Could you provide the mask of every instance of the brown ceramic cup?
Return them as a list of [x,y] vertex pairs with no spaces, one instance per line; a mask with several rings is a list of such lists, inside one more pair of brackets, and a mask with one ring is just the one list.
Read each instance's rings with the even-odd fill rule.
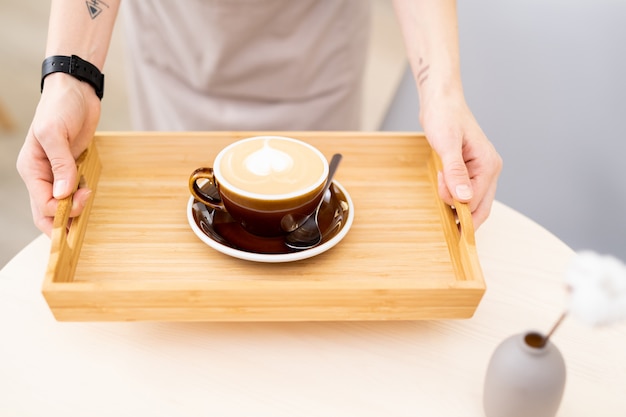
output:
[[295,221],[306,218],[312,213],[323,196],[322,192],[329,170],[327,160],[320,151],[308,143],[292,138],[277,136],[259,136],[240,140],[231,144],[219,152],[215,158],[212,167],[198,167],[189,177],[189,189],[195,199],[216,210],[226,211],[249,232],[259,236],[272,237],[289,232],[287,224],[293,225]]

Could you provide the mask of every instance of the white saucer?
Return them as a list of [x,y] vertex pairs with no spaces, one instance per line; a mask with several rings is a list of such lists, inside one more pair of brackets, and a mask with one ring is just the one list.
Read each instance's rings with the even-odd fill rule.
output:
[[[330,222],[326,230],[322,230],[324,237],[321,244],[309,249],[298,251],[291,251],[285,246],[284,253],[264,253],[239,247],[233,240],[225,237],[212,227],[215,216],[228,216],[227,214],[219,213],[190,197],[187,207],[187,217],[192,230],[201,240],[214,249],[224,254],[237,258],[250,261],[270,263],[281,263],[301,260],[313,257],[329,250],[342,240],[348,232],[354,220],[354,207],[351,198],[343,186],[334,180],[330,190],[330,196],[327,196],[319,213],[329,213],[325,219]],[[231,234],[235,235],[245,242],[256,241],[259,246],[267,242],[267,247],[279,246],[279,250],[283,250],[282,246],[283,238],[262,238],[251,235],[243,230],[239,225],[227,220],[227,221],[216,225],[227,225],[231,230]],[[204,214],[200,215],[195,214],[194,203]],[[196,217],[202,216],[202,220]]]

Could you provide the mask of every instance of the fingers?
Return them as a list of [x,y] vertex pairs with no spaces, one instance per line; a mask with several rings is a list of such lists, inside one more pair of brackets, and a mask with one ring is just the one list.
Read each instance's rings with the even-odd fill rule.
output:
[[[16,167],[26,186],[30,196],[31,209],[34,225],[47,235],[51,234],[53,221],[58,205],[58,199],[67,198],[72,194],[76,185],[77,177],[76,167],[74,159],[70,154],[71,163],[69,164],[73,169],[69,168],[66,160],[61,161],[58,156],[55,160],[56,174],[51,170],[53,162],[48,159],[45,151],[41,145],[30,132],[18,156]],[[89,198],[91,193],[90,189],[85,188],[77,190],[73,197],[70,216],[75,217],[81,213]],[[55,154],[67,158],[67,153],[62,150],[57,149]],[[57,181],[60,176],[63,182]],[[57,174],[56,182],[53,176]],[[53,182],[56,187],[53,191]]]
[[461,202],[468,202],[472,200],[474,193],[467,167],[460,153],[453,153],[441,155],[443,166],[443,179],[449,194],[455,199]]
[[488,190],[477,206],[472,212],[472,217],[475,229],[478,229],[486,220],[490,214],[492,205],[495,198],[496,192],[495,182]]
[[51,236],[52,229],[53,225],[53,217],[43,215],[40,210],[37,202],[31,196],[30,203],[33,222],[35,226],[49,237]]
[[55,126],[45,126],[37,132],[33,131],[34,138],[41,146],[49,162],[50,168],[52,172],[53,181],[52,196],[57,199],[61,199],[69,196],[72,192],[77,182],[77,171],[74,157],[71,152],[69,142],[66,137],[66,133]]
[[[99,119],[101,104],[91,87],[71,76],[60,73],[55,73],[46,78],[46,85],[36,110],[34,118],[17,161],[17,168],[29,191],[33,219],[38,228],[48,235],[52,229],[52,221],[58,206],[58,200],[70,197],[76,188],[78,177],[75,159],[87,148],[93,136]],[[88,200],[90,192],[86,189],[77,191],[73,197],[70,217],[78,216]]]
[[[58,200],[51,198],[42,205],[36,198],[31,197],[30,202],[32,216],[34,225],[40,230],[47,235],[50,236],[53,228],[54,218],[56,214],[58,206]],[[81,188],[72,196],[72,208],[71,206],[69,217],[72,218],[79,216],[82,212],[88,201],[92,193],[91,189]]]
[[79,188],[72,197],[72,207],[70,213],[70,217],[76,217],[80,215],[85,207],[92,194],[92,190],[85,188]]
[[[462,183],[462,170],[458,168],[452,168],[453,175],[446,176],[444,162],[444,172],[438,172],[438,192],[443,201],[450,205],[454,205],[456,201],[468,203],[476,229],[488,218],[496,194],[497,180],[502,168],[502,160],[491,144],[485,141],[480,141],[464,147],[465,154],[464,158],[468,160],[464,167],[471,185],[472,197],[468,199],[460,198],[458,191],[458,184],[450,184],[449,177]],[[452,194],[457,190],[457,195]]]
[[437,175],[438,185],[438,192],[441,199],[448,205],[453,206],[454,204],[454,198],[450,192],[448,187],[444,179],[443,171],[438,171]]
[[[496,190],[495,183],[492,184],[485,193],[477,192],[475,198],[468,202],[474,225],[476,229],[487,219],[490,213],[492,204],[495,197]],[[444,180],[444,176],[442,172],[438,172],[438,187],[439,195],[445,203],[451,206],[455,206],[455,200]]]
[[466,156],[464,153],[464,139],[463,130],[451,128],[436,122],[433,131],[427,132],[427,139],[439,156],[443,166],[442,177],[439,181],[439,193],[441,198],[448,204],[452,204],[452,200],[468,203],[474,198],[475,193],[467,166]]

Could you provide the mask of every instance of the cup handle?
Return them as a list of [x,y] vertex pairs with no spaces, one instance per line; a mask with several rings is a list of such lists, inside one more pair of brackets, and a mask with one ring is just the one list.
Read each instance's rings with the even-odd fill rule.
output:
[[[220,197],[214,178],[213,169],[202,167],[195,170],[189,177],[189,189],[194,198],[208,206],[218,210],[225,211],[226,210]],[[198,180],[203,179],[208,181],[202,186],[198,185]]]

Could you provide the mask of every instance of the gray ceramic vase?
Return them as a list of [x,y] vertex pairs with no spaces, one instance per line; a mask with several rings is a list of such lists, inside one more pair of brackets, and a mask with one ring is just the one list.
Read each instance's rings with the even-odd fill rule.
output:
[[483,402],[486,417],[554,417],[560,405],[566,381],[566,370],[565,363],[561,354],[557,347],[548,340],[544,345],[544,336],[535,332],[528,332],[514,335],[506,339],[496,348],[489,362],[484,385]]

